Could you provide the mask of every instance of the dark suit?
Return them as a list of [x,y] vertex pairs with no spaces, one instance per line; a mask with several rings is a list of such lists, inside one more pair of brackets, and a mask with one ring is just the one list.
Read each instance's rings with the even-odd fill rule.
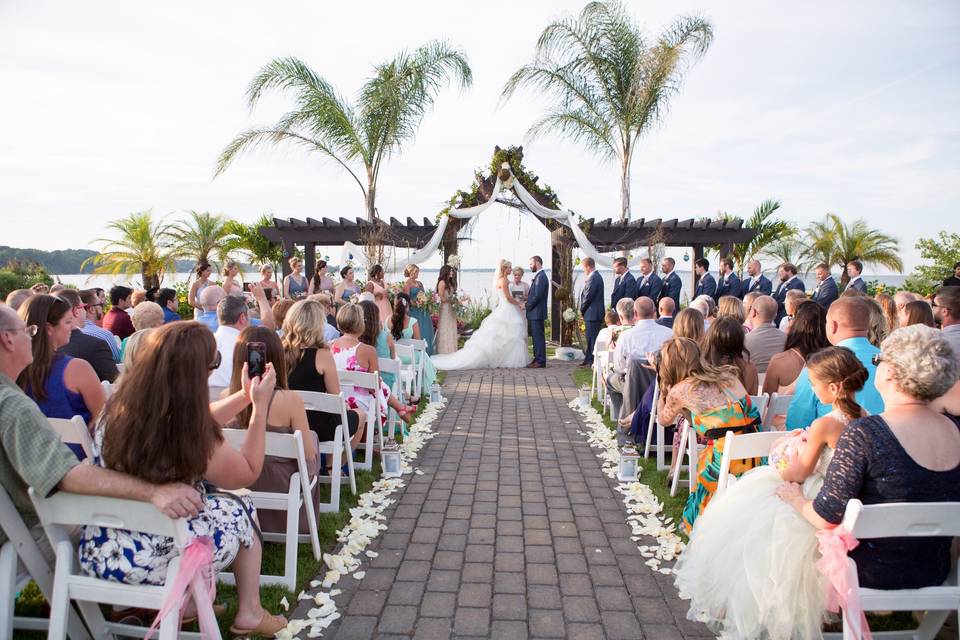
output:
[[839,293],[836,282],[832,277],[828,277],[827,279],[819,283],[813,294],[811,299],[821,305],[825,310],[829,308],[832,303],[838,299]]
[[111,350],[104,340],[84,333],[78,329],[74,329],[71,334],[69,343],[60,348],[59,352],[87,361],[92,366],[100,380],[112,382],[118,377],[118,369],[113,359]]
[[741,298],[745,297],[747,293],[755,292],[759,292],[765,295],[771,295],[772,291],[772,282],[761,273],[758,277],[753,279],[751,284],[751,278],[745,278],[742,283],[741,290]]
[[787,290],[796,289],[801,291],[805,291],[805,287],[802,281],[798,277],[794,277],[786,283],[781,282],[773,296],[777,302],[778,306],[778,312],[774,324],[778,327],[782,319],[786,314],[784,303]]
[[731,272],[730,274],[720,280],[716,291],[715,300],[719,301],[720,298],[724,296],[732,296],[740,298],[741,296],[741,282],[738,276]]
[[863,293],[867,293],[867,286],[865,282],[862,277],[853,282],[848,283],[847,288],[851,288]]
[[704,295],[715,297],[717,289],[717,283],[711,274],[705,273],[700,279],[697,285],[694,298]]
[[669,297],[673,299],[675,304],[675,309],[678,313],[680,309],[680,296],[682,289],[682,283],[680,278],[675,271],[671,271],[663,280],[663,282],[660,296],[656,300],[656,302],[665,297]]
[[617,303],[620,299],[627,298],[634,301],[638,296],[637,281],[631,272],[627,271],[623,275],[616,278],[610,301],[610,307],[615,308]]
[[673,329],[673,325],[674,317],[670,316],[671,317],[662,317],[656,320],[656,323],[660,325],[668,328]]
[[593,271],[588,277],[581,292],[580,301],[580,312],[585,321],[586,329],[586,339],[587,343],[584,364],[593,365],[593,347],[603,324],[605,310],[604,303],[604,286],[602,278],[598,271]]
[[652,299],[655,303],[659,303],[663,286],[663,282],[656,273],[651,272],[646,278],[646,283],[642,275],[638,281],[638,297],[646,297]]
[[534,354],[534,361],[545,366],[546,362],[545,329],[544,325],[547,315],[547,300],[549,289],[548,279],[543,271],[539,269],[534,276],[529,290],[525,307],[529,330],[532,337]]

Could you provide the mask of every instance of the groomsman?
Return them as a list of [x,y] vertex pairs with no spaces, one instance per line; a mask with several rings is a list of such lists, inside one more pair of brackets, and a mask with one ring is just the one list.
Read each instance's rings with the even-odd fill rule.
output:
[[816,266],[815,271],[818,282],[814,291],[811,299],[821,305],[825,310],[829,309],[830,305],[839,298],[839,293],[838,287],[835,281],[831,276],[829,267],[826,263],[821,263]]
[[747,262],[747,273],[749,277],[743,281],[740,298],[743,298],[748,293],[755,292],[759,292],[765,295],[772,295],[772,282],[762,274],[762,267],[760,262],[756,259],[752,259]]
[[615,309],[617,303],[620,299],[627,298],[634,301],[638,296],[638,290],[635,277],[629,271],[628,263],[626,257],[619,257],[613,260],[613,270],[617,275],[611,297],[610,308]]
[[741,298],[741,282],[738,276],[733,271],[734,264],[732,260],[728,258],[724,258],[720,260],[720,274],[721,278],[716,291],[715,299],[719,304],[719,299],[724,296],[732,296]]
[[663,282],[655,272],[653,262],[648,258],[642,258],[640,264],[641,278],[638,283],[638,297],[647,297],[652,300],[659,301],[663,286]]
[[797,276],[797,269],[792,263],[783,263],[778,270],[780,282],[776,291],[774,297],[778,305],[778,310],[774,325],[779,327],[781,319],[786,316],[786,312],[784,303],[787,291],[793,289],[805,291],[805,287],[803,283]]
[[547,300],[549,289],[548,279],[542,269],[542,258],[538,256],[532,256],[529,265],[534,275],[528,292],[525,306],[528,323],[528,329],[532,337],[534,358],[527,368],[544,368],[546,364],[545,323],[547,315]]
[[714,298],[717,291],[717,284],[714,278],[709,272],[709,261],[704,258],[698,258],[695,262],[695,272],[700,277],[696,288],[694,298],[704,295]]
[[847,285],[847,288],[851,288],[866,294],[867,288],[865,281],[861,277],[863,266],[862,261],[855,259],[846,264],[847,273],[850,278]]
[[680,296],[682,289],[682,283],[680,277],[676,274],[675,269],[676,263],[674,259],[670,257],[665,257],[661,263],[661,270],[664,275],[661,293],[658,300],[667,297],[673,299],[676,310],[680,308]]
[[580,303],[579,308],[586,325],[586,349],[585,358],[580,366],[592,367],[594,357],[593,350],[596,339],[602,327],[605,313],[604,300],[604,286],[602,278],[596,270],[594,258],[587,257],[582,260],[581,264],[586,275],[586,280],[580,296]]

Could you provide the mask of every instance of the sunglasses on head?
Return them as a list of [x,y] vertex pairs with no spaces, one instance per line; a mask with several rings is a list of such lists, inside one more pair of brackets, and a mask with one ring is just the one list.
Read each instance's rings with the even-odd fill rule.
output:
[[213,371],[219,368],[221,364],[222,360],[222,354],[218,350],[214,359],[208,366],[208,371]]
[[880,353],[876,353],[878,354],[873,355],[871,359],[871,361],[874,366],[878,366],[880,363],[884,361]]

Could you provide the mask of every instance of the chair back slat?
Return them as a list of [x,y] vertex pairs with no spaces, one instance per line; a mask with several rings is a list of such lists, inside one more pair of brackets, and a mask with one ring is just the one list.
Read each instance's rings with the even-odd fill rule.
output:
[[960,503],[950,502],[922,503],[896,503],[865,505],[858,498],[848,501],[842,525],[852,532],[857,539],[896,537],[930,537],[934,536],[951,537],[960,535]]
[[765,415],[763,417],[762,424],[766,426],[770,425],[774,417],[781,415],[786,415],[792,400],[793,396],[786,394],[782,395],[775,392],[770,397]]
[[74,494],[65,492],[58,492],[47,498],[38,497],[31,488],[30,494],[39,516],[44,525],[57,525],[67,527],[87,525],[133,530],[150,534],[174,537],[176,541],[183,542],[186,538],[186,520],[172,520],[160,512],[151,503],[124,499]]
[[765,414],[767,405],[769,404],[770,396],[764,392],[763,394],[750,396],[751,405],[757,409],[762,424]]
[[[303,450],[301,431],[295,430],[291,433],[266,432],[265,437],[265,455],[282,458],[297,459]],[[226,441],[236,449],[241,449],[248,434],[247,429],[223,429],[222,432]]]
[[417,350],[424,351],[427,349],[427,341],[422,339],[407,338],[403,338],[395,342],[398,344],[413,346],[412,347]]
[[345,408],[344,400],[340,395],[318,392],[295,390],[302,400],[306,410],[340,415]]
[[69,419],[52,418],[48,418],[48,423],[53,431],[57,433],[61,439],[66,444],[72,444],[81,447],[87,459],[92,461],[94,457],[94,450],[93,441],[86,424],[82,417],[77,415]]
[[[399,377],[401,370],[401,363],[399,359],[378,358],[379,367],[382,372],[392,374]],[[398,352],[398,358],[399,356],[399,350]]]
[[397,357],[402,359],[405,358],[413,361],[415,354],[415,348],[411,345],[395,344],[395,349]]
[[363,372],[342,370],[338,370],[338,376],[341,386],[345,385],[349,385],[362,388],[373,391],[379,389],[379,375],[375,372]]
[[717,492],[723,490],[730,482],[729,470],[732,461],[749,459],[767,456],[771,448],[776,442],[785,437],[783,433],[774,431],[745,434],[726,433],[723,448],[723,452],[717,484]]

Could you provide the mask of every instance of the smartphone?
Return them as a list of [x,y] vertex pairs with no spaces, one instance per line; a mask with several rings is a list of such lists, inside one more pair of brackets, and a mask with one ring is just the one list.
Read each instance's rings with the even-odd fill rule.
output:
[[247,344],[246,360],[248,367],[248,374],[250,378],[264,375],[266,364],[266,345],[262,342],[251,342]]

